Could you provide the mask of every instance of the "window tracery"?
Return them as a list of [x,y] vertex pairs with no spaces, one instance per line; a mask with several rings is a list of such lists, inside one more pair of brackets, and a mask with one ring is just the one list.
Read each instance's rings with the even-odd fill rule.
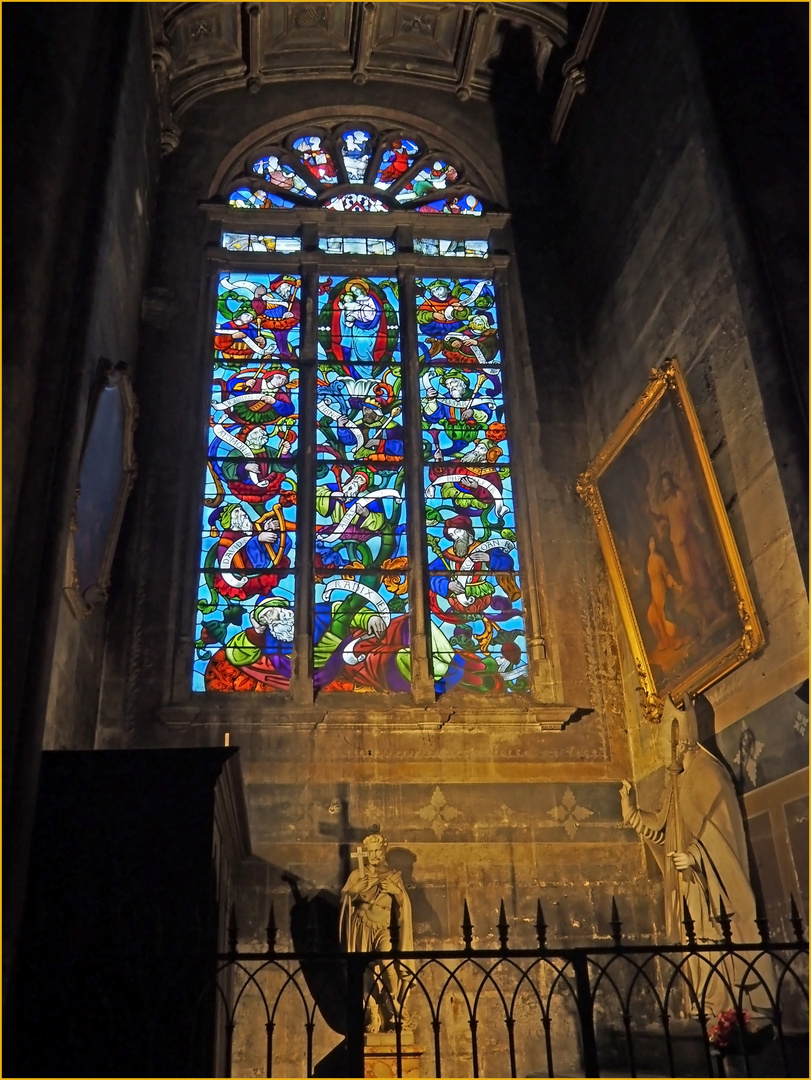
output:
[[331,133],[324,131],[306,133],[290,138],[287,145],[272,145],[249,163],[246,172],[229,194],[229,205],[239,209],[293,208],[304,205],[316,205],[335,211],[387,213],[406,205],[419,212],[481,216],[485,207],[478,194],[464,178],[463,170],[443,154],[432,152],[418,136],[392,135],[379,137],[372,127],[361,128],[349,126]]

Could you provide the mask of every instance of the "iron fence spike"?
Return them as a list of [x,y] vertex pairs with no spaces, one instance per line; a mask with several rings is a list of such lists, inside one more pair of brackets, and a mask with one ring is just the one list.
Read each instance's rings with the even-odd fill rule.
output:
[[468,949],[472,948],[472,935],[473,927],[470,916],[467,900],[465,898],[464,902],[462,927],[464,947]]
[[790,901],[791,921],[797,942],[804,943],[804,925],[795,901],[793,894],[790,894]]
[[764,944],[768,944],[770,940],[770,929],[767,917],[761,903],[760,899],[756,897],[755,905],[756,909],[755,918],[755,924],[761,940]]
[[722,895],[719,895],[719,911],[717,920],[720,925],[723,937],[726,944],[730,944],[732,939],[731,934],[731,920],[733,913],[728,913],[724,904]]
[[540,949],[546,949],[546,944],[547,932],[548,928],[546,923],[544,917],[540,899],[537,900],[536,924],[535,923],[536,932]]
[[695,925],[690,912],[686,897],[683,897],[683,923],[685,930],[688,944],[692,945],[696,945]]
[[507,949],[508,945],[509,925],[507,921],[503,899],[502,897],[500,904],[499,918],[498,927],[500,946],[503,950]]
[[622,940],[622,923],[620,919],[615,897],[612,895],[611,910],[611,920],[610,922],[612,937],[616,945],[620,945]]
[[277,927],[275,917],[274,903],[271,901],[268,921],[266,931],[267,951],[271,955],[275,950],[277,935]]

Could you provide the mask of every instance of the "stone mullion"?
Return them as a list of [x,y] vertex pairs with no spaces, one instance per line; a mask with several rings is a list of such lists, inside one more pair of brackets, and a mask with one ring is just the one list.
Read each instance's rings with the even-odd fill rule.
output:
[[[180,628],[176,642],[171,701],[182,701],[188,698],[193,673],[197,609],[200,586],[200,575],[204,561],[201,545],[202,513],[204,509],[203,494],[211,451],[208,442],[212,412],[211,401],[213,374],[216,363],[213,345],[213,334],[217,319],[217,301],[219,274],[225,268],[222,260],[210,258],[205,265],[202,277],[200,310],[204,312],[203,318],[197,320],[195,356],[200,358],[200,375],[194,414],[202,434],[196,447],[182,446],[193,475],[200,477],[200,488],[194,499],[188,501],[185,514],[186,522],[178,526],[181,534],[187,529],[181,565],[193,566],[193,570],[176,586],[179,594]],[[203,467],[202,474],[198,472],[199,464],[198,452],[202,453]]]
[[[516,470],[516,459],[526,457],[518,449],[520,440],[523,449],[529,449],[525,423],[521,423],[522,415],[516,357],[511,353],[516,339],[511,320],[509,279],[505,268],[496,268],[493,275],[495,287],[503,368],[507,375],[508,385],[502,387],[510,451],[509,457],[518,547],[521,557],[518,575],[524,600],[524,622],[528,653],[530,692],[534,700],[543,700],[545,684],[542,677],[543,667],[547,659],[545,642],[543,636],[543,606],[536,567],[540,566],[540,556],[532,550],[534,539],[528,509],[527,477],[523,468]],[[533,469],[530,456],[528,468]]]
[[299,436],[297,461],[296,562],[295,643],[291,684],[292,697],[296,704],[311,704],[314,698],[312,665],[314,620],[314,593],[313,568],[315,501],[315,463],[318,266],[310,261],[302,266],[302,311],[299,380]]
[[435,703],[435,688],[430,662],[430,629],[427,599],[427,564],[424,540],[426,529],[423,492],[424,488],[418,354],[416,332],[416,294],[413,265],[399,265],[400,314],[405,445],[405,466],[407,513],[407,532],[409,567],[409,592],[411,611],[412,694],[416,704],[429,705]]

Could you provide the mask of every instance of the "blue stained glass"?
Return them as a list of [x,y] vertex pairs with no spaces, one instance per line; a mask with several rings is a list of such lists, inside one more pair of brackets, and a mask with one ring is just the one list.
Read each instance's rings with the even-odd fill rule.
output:
[[316,193],[290,166],[281,162],[277,155],[270,155],[257,160],[252,167],[254,172],[276,187],[307,198],[316,199]]
[[222,367],[241,368],[246,364],[296,358],[300,335],[300,277],[289,274],[278,275],[231,271],[220,274],[217,301],[217,319],[214,336],[215,356]]
[[457,368],[426,366],[421,373],[420,389],[424,456],[435,461],[455,459],[475,464],[499,461],[507,452],[507,430],[504,423],[504,409],[500,367]]
[[335,166],[331,156],[323,146],[321,137],[314,135],[305,135],[295,140],[291,146],[299,153],[304,166],[319,182],[326,184],[336,184],[338,179]]
[[251,429],[261,428],[267,437],[263,440],[256,436],[249,441],[255,445],[263,443],[262,449],[267,455],[282,458],[288,457],[294,452],[298,429],[298,390],[299,382],[297,370],[287,365],[270,366],[254,363],[235,372],[215,368],[211,405],[210,448],[219,442],[221,449],[213,452],[231,452],[248,456],[243,444]]
[[419,254],[438,257],[466,257],[487,258],[489,254],[489,241],[472,239],[461,240],[430,238],[415,238],[413,242],[414,251]]
[[[232,692],[287,691],[290,685],[294,634],[301,287],[299,275],[232,270],[219,274],[207,467],[201,527],[200,576],[193,682],[194,691]],[[314,687],[320,692],[410,692],[409,585],[398,288],[395,277],[323,276],[318,280],[314,525],[314,577]],[[529,684],[512,487],[501,380],[499,331],[493,281],[469,277],[435,277],[416,280],[420,399],[432,665],[437,693],[527,692]],[[274,151],[252,166],[272,189],[253,192],[248,183],[231,194],[230,205],[246,209],[293,208],[306,198],[337,212],[388,213],[395,203],[418,212],[480,215],[485,207],[473,193],[458,194],[459,173],[451,162],[422,157],[425,149],[410,139],[389,140],[378,159],[371,132],[343,126],[331,142],[305,131],[292,144],[300,159]],[[300,237],[223,230],[222,247],[229,251],[298,253]],[[385,237],[321,237],[318,247],[328,255],[393,256],[397,245]],[[413,248],[419,256],[488,258],[487,240],[417,237]],[[354,186],[370,181],[387,194],[378,198],[347,186],[329,192],[344,177]]]
[[394,242],[383,238],[343,237],[322,237],[319,241],[319,249],[329,254],[353,254],[390,256],[395,254],[396,248]]
[[229,197],[229,206],[239,209],[270,209],[277,207],[286,209],[293,208],[295,204],[272,192],[266,192],[261,190],[253,191],[245,187],[233,191]]
[[454,542],[449,532],[453,522],[462,523],[472,537],[472,545],[483,551],[489,551],[491,546],[498,549],[498,559],[505,553],[510,555],[511,569],[518,568],[518,553],[515,543],[515,521],[510,472],[508,468],[431,467],[426,470],[425,496],[427,540],[429,549],[439,558],[446,542]]
[[289,686],[292,648],[297,486],[294,458],[298,433],[298,368],[279,359],[293,357],[299,341],[299,277],[237,272],[220,273],[218,285],[208,451],[201,543],[201,564],[193,680],[194,691],[285,691]]
[[410,690],[411,662],[408,603],[408,580],[404,560],[396,559],[381,575],[365,574],[357,577],[317,576],[315,586],[314,683],[320,691],[389,692],[406,692]]
[[[279,434],[274,445],[265,426],[247,428],[243,426],[214,423],[212,427],[205,487],[205,506],[217,508],[228,495],[262,509],[284,489],[283,504],[295,503],[295,473],[290,471],[295,444],[286,443]],[[276,453],[280,448],[285,451],[285,456]]]
[[[529,674],[520,582],[511,568],[488,573],[494,562],[507,565],[511,556],[494,547],[485,552],[477,548],[463,522],[451,530],[460,539],[457,547],[448,542],[448,552],[434,560],[428,568],[432,571],[446,562],[457,567],[453,572],[429,573],[429,600],[432,628],[432,663],[436,689],[439,694],[454,690],[471,693],[526,692],[529,688]],[[462,553],[468,543],[467,555]]]
[[388,461],[402,459],[404,442],[402,418],[401,380],[399,367],[356,367],[349,376],[343,366],[319,364],[317,375],[317,452],[319,457],[355,461]]
[[285,254],[295,253],[301,251],[301,241],[299,237],[293,236],[280,236],[229,232],[223,231],[221,241],[223,249],[235,251],[270,252]]
[[434,213],[461,214],[479,216],[483,213],[484,208],[482,202],[472,194],[466,194],[424,204],[416,207],[417,211],[423,213]]
[[355,129],[344,133],[340,138],[341,152],[348,180],[354,184],[363,184],[371,155],[371,133],[362,129]]
[[411,167],[420,149],[418,144],[408,139],[404,138],[392,140],[383,153],[379,169],[373,185],[379,189],[384,190],[399,182],[401,178]]
[[247,583],[242,589],[246,596],[225,595],[216,586],[223,576],[217,568],[201,571],[200,579],[192,689],[198,691],[242,692],[261,691],[283,691],[289,688],[294,633],[294,609],[295,581],[292,573],[278,573],[270,570],[248,571],[240,575]]
[[353,375],[355,365],[373,363],[387,364],[399,359],[398,288],[395,279],[379,277],[364,278],[358,277],[342,278],[334,282],[331,277],[320,277],[319,284],[318,352],[320,358],[340,363],[348,375]]
[[406,539],[406,514],[403,467],[389,468],[366,464],[322,464],[318,468],[316,487],[316,522],[315,563],[317,572],[351,567],[360,568],[387,566],[392,559],[405,555]]
[[441,160],[435,160],[433,164],[422,169],[394,196],[398,202],[403,203],[427,196],[433,193],[444,189],[458,180],[457,170],[446,162]]
[[459,365],[480,365],[495,364],[500,361],[495,295],[492,281],[467,278],[423,280],[418,278],[416,282],[418,301],[417,311],[418,345],[424,362],[442,361]]
[[363,212],[374,212],[385,213],[389,212],[389,207],[380,200],[362,193],[349,191],[339,196],[335,196],[324,203],[325,208],[336,211]]
[[241,595],[246,583],[245,574],[252,570],[257,571],[272,568],[279,570],[289,569],[295,563],[296,531],[294,504],[288,502],[290,495],[295,493],[295,477],[292,482],[277,488],[276,493],[261,503],[244,502],[233,499],[211,500],[219,503],[214,509],[205,508],[203,519],[202,552],[204,566],[217,568],[228,588],[222,589],[227,595]]

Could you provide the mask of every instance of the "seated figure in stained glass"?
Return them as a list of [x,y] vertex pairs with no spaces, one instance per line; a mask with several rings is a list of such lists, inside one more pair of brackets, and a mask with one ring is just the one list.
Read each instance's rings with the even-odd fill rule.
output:
[[[238,436],[219,424],[214,424],[210,463],[221,483],[234,495],[247,503],[264,503],[279,491],[285,475],[277,470],[266,450],[270,435],[264,426],[253,427],[243,436],[241,431]],[[224,446],[232,447],[223,456]]]
[[369,132],[359,129],[345,132],[342,138],[343,144],[342,154],[347,176],[351,183],[363,183],[370,156],[370,148],[371,136]]
[[269,331],[276,347],[276,351],[281,358],[296,357],[295,349],[291,347],[288,340],[291,330],[298,327],[300,322],[300,302],[298,295],[299,279],[288,275],[283,275],[269,282],[268,287],[256,286],[252,306],[257,316],[258,325],[262,330]]
[[426,390],[423,399],[423,413],[432,426],[437,425],[443,430],[445,436],[443,452],[453,457],[474,442],[481,428],[489,423],[497,404],[494,400],[473,392],[473,382],[461,371],[449,369],[440,375],[438,381],[444,395],[432,386]]
[[418,281],[417,285],[423,297],[417,309],[417,320],[420,332],[420,344],[425,360],[441,355],[450,362],[469,364],[478,363],[483,364],[493,360],[498,352],[498,339],[490,309],[494,307],[495,300],[490,281],[469,282],[457,281],[453,286],[447,281],[437,280],[428,285]]
[[330,155],[326,151],[319,136],[310,135],[299,138],[292,144],[294,149],[298,151],[302,160],[310,172],[321,182],[330,184],[338,182],[335,166]]
[[279,583],[279,572],[290,567],[290,523],[285,520],[278,503],[253,521],[244,508],[237,504],[228,503],[210,515],[209,520],[212,534],[216,535],[216,544],[210,549],[206,561],[206,569],[213,569],[212,586],[222,596],[244,600],[256,595],[265,595]]
[[[459,514],[445,522],[443,535],[450,545],[439,549],[439,554],[429,565],[429,570],[433,575],[433,588],[435,592],[447,598],[452,609],[481,611],[488,605],[490,597],[495,590],[492,584],[483,576],[488,572],[514,575],[514,564],[510,553],[515,549],[515,541],[500,536],[486,540],[477,539],[471,518],[465,514]],[[449,577],[437,576],[437,571],[454,571]]]
[[[235,294],[231,297],[227,294],[221,298],[218,306],[224,317],[217,325],[214,336],[214,347],[219,353],[220,363],[226,367],[241,367],[244,363],[265,355],[269,350],[266,338],[261,334],[257,322],[257,316],[250,303]],[[235,297],[240,303],[234,311],[227,310],[227,301]]]
[[279,368],[264,369],[256,366],[244,369],[226,379],[215,379],[214,387],[219,387],[222,395],[221,400],[212,400],[212,412],[224,412],[227,418],[234,423],[248,423],[254,425],[273,425],[282,418],[289,417],[295,413],[295,406],[290,395],[290,374],[287,370]]
[[275,597],[266,597],[258,600],[250,614],[250,626],[234,634],[210,659],[205,671],[205,689],[211,691],[265,691],[284,690],[288,688],[291,674],[291,657],[294,634],[294,612],[289,600]]
[[386,188],[396,183],[409,169],[419,148],[416,143],[406,139],[395,139],[383,153],[381,163],[381,167],[374,185],[381,188]]
[[330,690],[407,692],[410,688],[411,660],[409,637],[409,618],[405,611],[407,576],[399,561],[381,580],[370,575],[361,579],[332,578],[316,587],[314,680],[316,688]]
[[323,367],[319,373],[319,390],[317,407],[319,414],[319,453],[328,449],[340,458],[374,461],[400,460],[403,454],[402,408],[399,393],[400,375],[390,369],[381,373],[377,378],[361,377],[371,369],[362,369],[359,378],[344,377],[329,378],[335,373]]

